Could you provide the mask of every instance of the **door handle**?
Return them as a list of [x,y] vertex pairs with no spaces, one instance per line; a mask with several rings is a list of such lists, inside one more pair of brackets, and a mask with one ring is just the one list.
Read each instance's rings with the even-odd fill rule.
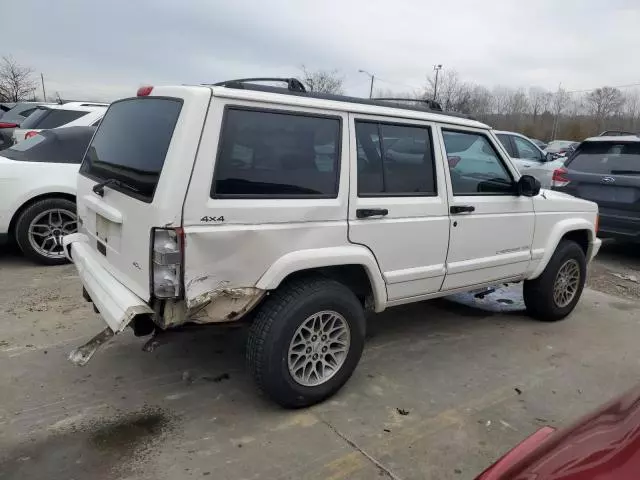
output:
[[388,213],[388,209],[357,209],[356,212],[356,217],[359,218],[366,218],[374,216],[386,216]]
[[450,212],[451,214],[470,213],[475,211],[475,207],[473,206],[468,205],[465,205],[461,206],[451,206],[450,208]]

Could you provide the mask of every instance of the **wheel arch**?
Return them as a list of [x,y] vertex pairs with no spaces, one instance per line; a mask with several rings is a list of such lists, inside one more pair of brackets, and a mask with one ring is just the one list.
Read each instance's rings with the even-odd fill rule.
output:
[[285,254],[273,263],[257,282],[256,287],[265,290],[274,290],[283,282],[296,276],[317,273],[337,280],[351,288],[358,297],[366,296],[365,288],[372,295],[374,311],[379,312],[386,308],[387,298],[386,285],[373,254],[363,246],[354,245],[347,246],[302,250]]
[[[534,267],[526,279],[534,279],[541,275],[545,269],[559,244],[564,240],[570,240],[576,242],[582,249],[588,262],[591,257],[591,253],[596,235],[595,236],[594,225],[585,219],[576,218],[572,219],[567,219],[557,223],[553,228],[548,237],[543,250],[538,254],[539,262],[531,264]],[[536,255],[536,250],[533,250],[534,258]]]
[[62,198],[76,203],[76,195],[66,192],[47,192],[31,197],[20,205],[15,211],[10,221],[8,232],[11,237],[14,237],[15,233],[15,227],[18,219],[23,212],[28,208],[39,201],[54,198]]

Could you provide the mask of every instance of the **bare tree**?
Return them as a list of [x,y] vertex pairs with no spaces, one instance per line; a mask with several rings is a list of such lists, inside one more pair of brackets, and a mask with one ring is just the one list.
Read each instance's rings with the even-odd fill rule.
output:
[[0,96],[4,101],[15,102],[29,98],[33,96],[33,92],[36,87],[36,83],[33,78],[33,69],[21,66],[11,56],[3,56],[0,62]]
[[471,88],[469,100],[469,113],[477,116],[481,119],[486,119],[488,115],[492,113],[494,106],[494,99],[490,91],[485,87],[476,85]]
[[529,103],[531,111],[533,118],[533,123],[535,123],[539,115],[541,115],[548,107],[551,101],[551,93],[541,88],[537,87],[531,87],[529,90]]
[[343,77],[340,75],[338,70],[317,70],[313,71],[308,69],[302,64],[301,70],[303,74],[303,78],[302,81],[310,92],[336,94],[343,94]]
[[591,112],[599,122],[599,126],[601,127],[605,118],[620,110],[624,103],[625,99],[622,93],[619,89],[605,86],[605,87],[595,89],[586,96],[585,99],[589,107]]
[[504,115],[509,114],[509,106],[510,98],[513,93],[513,89],[507,87],[501,86],[497,86],[492,89],[493,105],[493,113]]
[[639,118],[640,120],[640,95],[638,91],[629,92],[625,95],[624,114],[628,119],[630,127],[628,128],[632,131],[635,131],[639,128],[638,123]]

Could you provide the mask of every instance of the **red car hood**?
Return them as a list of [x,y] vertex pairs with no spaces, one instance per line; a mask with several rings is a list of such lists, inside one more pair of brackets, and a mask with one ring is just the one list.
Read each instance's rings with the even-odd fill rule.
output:
[[557,431],[547,427],[536,432],[504,456],[475,480],[640,480],[640,386],[639,386],[583,418],[570,427]]

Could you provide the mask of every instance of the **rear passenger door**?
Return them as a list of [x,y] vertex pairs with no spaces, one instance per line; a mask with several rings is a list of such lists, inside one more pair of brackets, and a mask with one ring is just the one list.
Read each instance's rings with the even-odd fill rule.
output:
[[185,203],[183,222],[186,239],[184,283],[188,302],[221,287],[252,287],[276,261],[293,252],[343,246],[347,240],[348,170],[346,113],[215,97],[210,109]]
[[[516,174],[502,158],[493,138],[487,132],[457,127],[449,129],[442,127],[443,149],[449,158],[462,158],[462,160],[449,164],[449,199],[451,222],[451,233],[447,261],[447,273],[442,290],[468,287],[496,280],[509,279],[523,275],[530,261],[534,227],[533,198],[516,195]],[[471,149],[467,145],[477,145],[481,148]]]
[[351,163],[349,217],[349,241],[367,246],[376,258],[386,282],[389,302],[436,292],[440,289],[444,278],[446,253],[449,239],[449,224],[444,179],[444,169],[442,160],[436,161],[433,140],[433,123],[405,120],[392,121],[388,118],[350,114],[350,149]]

